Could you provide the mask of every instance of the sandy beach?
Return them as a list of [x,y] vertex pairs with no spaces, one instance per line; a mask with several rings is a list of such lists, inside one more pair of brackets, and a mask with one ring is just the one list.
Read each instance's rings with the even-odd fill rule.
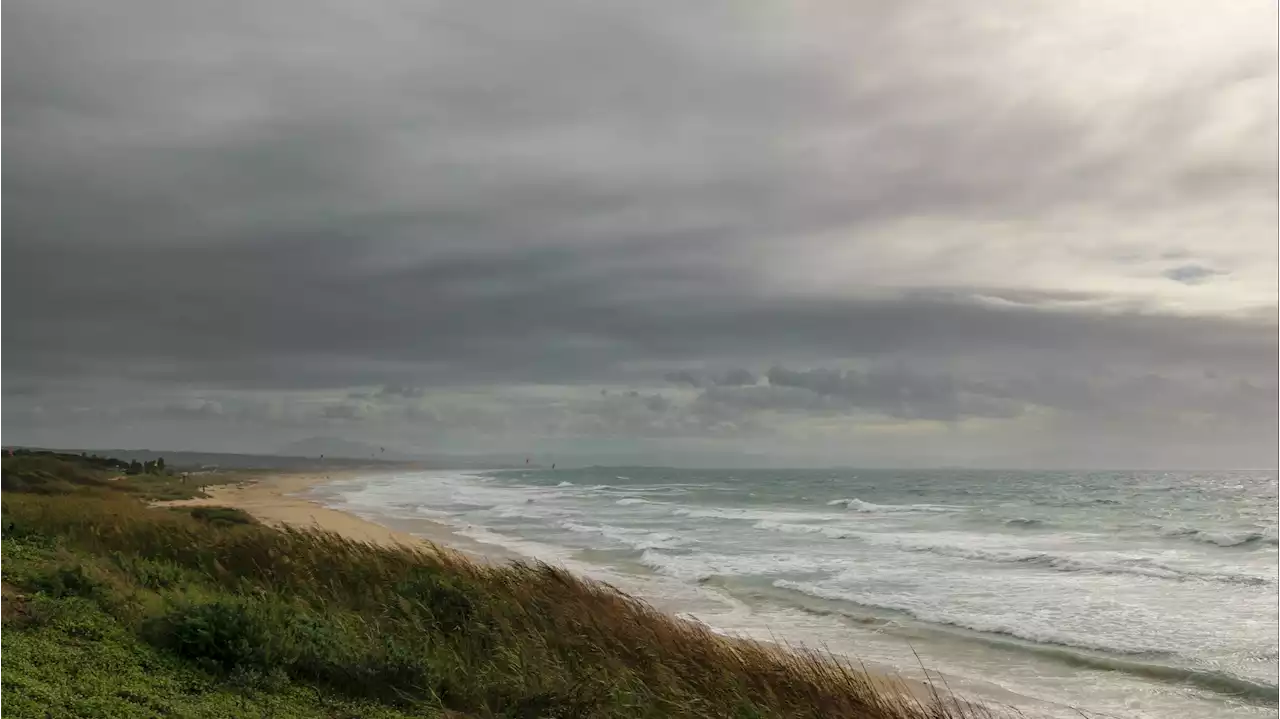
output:
[[328,483],[368,475],[369,471],[353,470],[341,470],[328,472],[285,472],[248,475],[242,482],[209,486],[204,490],[209,497],[160,503],[164,506],[220,506],[241,509],[267,525],[322,529],[339,534],[354,540],[390,546],[403,545],[460,551],[472,559],[486,562],[512,558],[511,553],[459,537],[447,526],[427,520],[415,520],[411,527],[393,528],[367,520],[352,514],[328,508],[320,502],[299,495],[314,487]]

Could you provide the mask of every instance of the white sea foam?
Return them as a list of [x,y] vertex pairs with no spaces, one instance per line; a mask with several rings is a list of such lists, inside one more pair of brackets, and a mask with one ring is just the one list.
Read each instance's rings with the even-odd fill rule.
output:
[[788,589],[822,599],[850,602],[864,607],[901,612],[921,621],[939,625],[949,626],[981,632],[1000,634],[1032,642],[1061,645],[1120,654],[1158,654],[1168,651],[1168,646],[1147,644],[1121,637],[1098,638],[1096,631],[1092,637],[1082,633],[1064,632],[1053,628],[1046,622],[1025,622],[1005,621],[975,613],[954,610],[942,611],[904,597],[897,597],[859,592],[816,582],[800,582],[780,579],[773,582],[776,587]]
[[573,552],[567,548],[557,545],[534,541],[491,530],[481,526],[452,523],[451,527],[455,533],[481,543],[497,546],[521,556],[554,564],[566,564],[571,561]]
[[1263,585],[1271,583],[1269,579],[1257,575],[1210,571],[1195,568],[1171,566],[1148,558],[1109,553],[1099,555],[1061,554],[1046,552],[990,551],[945,545],[913,544],[908,541],[899,545],[907,551],[927,552],[943,556],[1001,564],[1032,565],[1045,567],[1064,572],[1087,572],[1105,574],[1117,574],[1171,580],[1197,580],[1244,584]]
[[571,510],[562,507],[532,502],[527,502],[519,504],[496,506],[489,510],[494,517],[501,519],[521,519],[544,520],[567,516],[573,514]]
[[663,549],[671,549],[687,545],[689,540],[670,533],[618,527],[609,525],[592,525],[568,521],[560,522],[560,527],[576,533],[596,534],[627,545],[636,550]]
[[[1248,505],[1226,514],[1207,504],[1202,512],[1173,482],[1159,497],[1132,497],[1122,482],[1097,495],[1076,476],[1004,486],[1005,479],[941,481],[930,477],[775,476],[767,481],[749,473],[721,474],[633,470],[630,481],[612,473],[505,473],[479,478],[463,473],[436,472],[336,483],[322,499],[367,517],[429,516],[457,527],[460,535],[603,579],[671,611],[688,611],[715,627],[832,644],[861,655],[897,652],[905,632],[933,667],[979,671],[1009,687],[1031,681],[1033,690],[1054,693],[1054,686],[1032,678],[1045,667],[1007,674],[995,658],[979,666],[973,653],[951,654],[946,642],[977,642],[958,627],[1044,646],[1086,646],[1112,654],[1132,650],[1174,651],[1237,676],[1264,677],[1275,668],[1275,647],[1259,639],[1256,627],[1274,627],[1274,520]],[[877,633],[831,616],[822,602],[853,602],[880,610],[849,608],[852,613],[903,613]],[[583,548],[632,549],[653,573],[622,571],[628,564],[590,564]],[[1116,677],[1128,668],[1107,673],[1119,701],[1096,708],[1125,716],[1123,697],[1147,690]],[[1190,713],[1165,705],[1149,716],[1219,717],[1215,712]],[[768,584],[807,594],[815,599],[769,595]],[[951,632],[943,645],[928,645],[928,632]],[[1052,661],[1052,651],[1019,662]],[[1211,676],[1205,681],[1231,686],[1234,679]],[[804,601],[819,609],[811,614],[794,608]],[[1054,664],[1055,677],[1077,670]],[[1231,607],[1229,618],[1214,606]]]
[[1160,562],[1147,557],[1108,552],[1070,553],[1057,553],[1046,551],[994,549],[933,542],[924,537],[900,536],[864,531],[839,526],[785,523],[767,520],[755,523],[756,528],[791,534],[815,534],[832,539],[849,539],[910,552],[923,552],[952,558],[999,564],[1043,567],[1064,572],[1088,572],[1104,574],[1116,574],[1172,580],[1197,580],[1252,585],[1265,585],[1273,583],[1271,579],[1255,574],[1216,571],[1193,567],[1178,566]]
[[660,551],[648,550],[643,553],[640,561],[647,566],[670,576],[692,581],[699,581],[715,576],[763,576],[837,570],[845,565],[838,557],[810,556],[789,553],[726,554],[701,552],[690,554],[673,554]]
[[1189,527],[1180,527],[1163,531],[1162,536],[1173,538],[1184,538],[1195,542],[1227,548],[1276,547],[1280,542],[1274,533],[1258,531],[1228,532],[1221,532],[1207,531]]
[[833,539],[860,538],[866,533],[856,530],[823,524],[802,524],[782,522],[771,520],[762,520],[754,523],[753,528],[790,534],[816,534]]
[[615,504],[621,506],[638,505],[645,504],[654,505],[663,503],[636,497],[625,497],[615,501]]
[[922,512],[951,512],[960,510],[965,508],[953,506],[930,504],[888,505],[871,503],[855,498],[844,498],[827,501],[826,506],[843,506],[852,511],[868,513]]
[[754,522],[766,521],[789,522],[835,522],[844,519],[844,515],[803,511],[730,508],[704,508],[678,507],[670,511],[672,515],[698,519],[715,519],[749,521]]

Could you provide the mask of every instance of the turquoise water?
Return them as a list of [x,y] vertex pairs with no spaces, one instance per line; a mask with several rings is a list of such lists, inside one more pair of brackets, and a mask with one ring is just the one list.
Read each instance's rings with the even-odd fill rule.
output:
[[826,647],[921,677],[920,662],[944,675],[952,688],[1012,704],[1035,716],[1079,716],[1067,704],[1104,717],[1274,717],[1277,703],[1277,476],[1275,472],[1073,472],[683,470],[655,468],[587,468],[483,473],[411,473],[347,481],[325,489],[327,503],[383,521],[425,519],[447,523],[465,536],[591,574],[726,632]]

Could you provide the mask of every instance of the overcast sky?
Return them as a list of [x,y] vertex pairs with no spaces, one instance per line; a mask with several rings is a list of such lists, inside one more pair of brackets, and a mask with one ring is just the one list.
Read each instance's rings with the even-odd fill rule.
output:
[[3,427],[5,443],[268,452],[309,436],[344,437],[411,451],[511,451],[608,461],[889,465],[1276,467],[1277,445],[1277,12],[1271,0],[1218,3],[1123,0],[840,1],[382,0],[378,2],[9,0],[4,10]]

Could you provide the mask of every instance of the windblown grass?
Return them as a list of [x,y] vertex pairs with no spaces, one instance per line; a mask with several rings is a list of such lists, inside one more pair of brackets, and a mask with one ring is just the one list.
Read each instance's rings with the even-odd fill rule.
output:
[[[676,620],[610,587],[543,564],[477,565],[454,553],[427,548],[374,546],[320,531],[267,528],[232,513],[206,512],[201,516],[147,507],[126,482],[88,486],[59,480],[62,491],[4,492],[5,613],[3,699],[12,716],[46,716],[34,709],[59,694],[94,697],[94,682],[69,688],[84,672],[62,679],[50,668],[105,652],[129,677],[163,677],[162,683],[129,688],[129,698],[102,696],[98,713],[54,701],[69,716],[219,715],[216,709],[192,708],[193,695],[240,708],[229,715],[276,715],[542,717],[844,717],[864,719],[939,719],[990,715],[984,708],[943,699],[923,701],[837,657],[720,636],[695,623]],[[107,711],[125,701],[130,712]]]

